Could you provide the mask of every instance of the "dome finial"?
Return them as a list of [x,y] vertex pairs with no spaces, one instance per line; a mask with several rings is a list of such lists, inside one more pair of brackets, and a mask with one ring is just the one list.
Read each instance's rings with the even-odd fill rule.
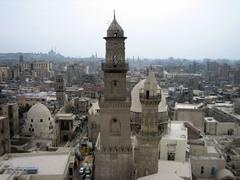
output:
[[114,21],[115,19],[115,8],[114,10]]

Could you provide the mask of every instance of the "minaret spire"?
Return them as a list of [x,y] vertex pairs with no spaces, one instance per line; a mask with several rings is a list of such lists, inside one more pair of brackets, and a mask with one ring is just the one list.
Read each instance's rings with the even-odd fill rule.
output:
[[114,11],[114,20],[116,20],[115,15],[115,8]]

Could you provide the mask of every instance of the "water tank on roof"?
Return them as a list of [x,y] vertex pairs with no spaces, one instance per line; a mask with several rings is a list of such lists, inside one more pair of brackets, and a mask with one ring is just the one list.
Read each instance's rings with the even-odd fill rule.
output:
[[34,167],[24,167],[23,170],[24,168],[24,173],[27,174],[37,174],[38,172],[38,168]]

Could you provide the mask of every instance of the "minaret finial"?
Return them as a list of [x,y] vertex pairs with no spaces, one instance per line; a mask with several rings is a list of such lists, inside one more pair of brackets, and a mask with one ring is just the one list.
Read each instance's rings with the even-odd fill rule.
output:
[[114,10],[114,21],[115,19],[115,8]]

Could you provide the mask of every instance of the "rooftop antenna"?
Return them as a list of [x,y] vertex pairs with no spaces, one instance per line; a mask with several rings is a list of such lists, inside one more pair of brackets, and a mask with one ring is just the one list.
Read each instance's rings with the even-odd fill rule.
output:
[[115,8],[114,10],[114,21],[115,19]]

